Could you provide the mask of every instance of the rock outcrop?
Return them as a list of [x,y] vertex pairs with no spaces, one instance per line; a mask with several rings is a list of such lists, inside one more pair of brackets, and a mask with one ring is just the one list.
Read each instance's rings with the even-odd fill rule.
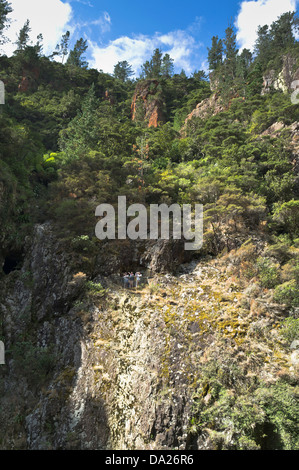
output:
[[299,71],[298,58],[292,56],[292,54],[288,54],[283,57],[283,65],[282,69],[279,73],[276,71],[271,69],[263,76],[263,80],[262,96],[270,92],[272,88],[283,91],[284,93],[288,93],[292,91],[299,84],[295,85],[294,84],[295,81],[299,81]]
[[209,97],[197,104],[196,108],[189,114],[185,120],[184,125],[181,130],[181,135],[185,135],[187,126],[190,121],[195,117],[196,118],[205,119],[212,116],[216,115],[226,109],[220,97],[219,93],[215,92]]
[[133,98],[131,107],[132,119],[134,121],[145,121],[148,125],[148,127],[158,127],[159,124],[164,123],[163,106],[163,99],[158,89],[159,85],[159,80],[149,79],[138,83]]
[[[72,260],[55,236],[51,224],[36,225],[32,239],[27,239],[26,255],[20,271],[11,273],[4,279],[0,302],[6,346],[6,365],[0,367],[1,421],[6,425],[0,429],[0,447],[4,449],[76,449],[155,450],[217,449],[213,428],[193,429],[191,424],[195,417],[198,397],[207,405],[213,400],[201,378],[202,369],[208,361],[222,359],[224,373],[231,361],[248,372],[247,381],[252,375],[266,378],[270,384],[289,361],[294,375],[298,368],[298,359],[292,350],[288,354],[277,342],[274,356],[271,348],[277,336],[275,323],[282,314],[276,304],[274,318],[266,299],[259,299],[254,284],[245,291],[238,285],[235,271],[238,252],[227,255],[227,260],[210,262],[196,261],[181,265],[180,248],[171,242],[143,247],[144,264],[151,268],[150,276],[139,291],[126,290],[111,276],[98,276],[88,283],[85,273],[76,273]],[[228,448],[234,448],[234,424],[227,420],[221,439]],[[266,330],[263,346],[254,340],[254,331]],[[166,272],[169,267],[175,270],[174,276]],[[142,251],[140,246],[134,255],[138,257]],[[102,280],[105,290],[97,283]]]
[[37,83],[40,73],[39,69],[37,68],[34,68],[30,69],[25,69],[23,70],[22,79],[19,85],[18,86],[18,91],[21,93],[25,93],[28,91],[34,91],[37,87]]

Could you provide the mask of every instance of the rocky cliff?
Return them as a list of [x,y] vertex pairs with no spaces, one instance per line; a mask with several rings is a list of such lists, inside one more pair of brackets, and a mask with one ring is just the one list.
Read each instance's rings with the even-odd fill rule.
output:
[[294,84],[295,81],[299,81],[299,67],[298,58],[293,56],[292,54],[286,54],[283,58],[283,64],[282,69],[278,72],[273,69],[268,70],[263,77],[263,82],[262,95],[269,93],[271,89],[280,90],[286,93],[290,92],[296,88],[294,87],[298,87],[299,83]]
[[[195,428],[199,403],[208,409],[214,407],[213,386],[207,370],[214,364],[216,377],[230,390],[231,400],[236,401],[238,392],[247,399],[247,387],[254,389],[255,378],[259,377],[269,387],[276,383],[278,374],[296,374],[299,354],[280,343],[277,324],[285,315],[284,308],[270,303],[266,291],[261,290],[253,283],[244,285],[238,278],[238,264],[244,256],[244,250],[232,252],[222,261],[199,260],[186,263],[174,254],[174,247],[163,243],[159,246],[151,245],[139,251],[144,254],[136,261],[148,267],[146,283],[137,291],[124,290],[115,273],[104,276],[100,272],[90,281],[84,272],[77,272],[71,256],[66,252],[49,224],[35,226],[33,236],[27,239],[26,255],[19,270],[13,270],[4,277],[1,295],[1,309],[6,350],[6,365],[0,368],[1,421],[7,424],[0,430],[0,447],[6,449],[199,449],[234,448],[238,435],[234,420],[216,426],[208,423]],[[178,259],[176,266],[169,263],[172,258]],[[266,425],[261,418],[261,428]]]
[[160,90],[159,89],[159,80],[149,79],[139,82],[136,88],[132,101],[131,109],[132,117],[132,121],[143,121],[147,123],[148,127],[158,127],[159,124],[164,123],[163,104],[163,98]]
[[189,114],[185,120],[184,126],[181,131],[183,135],[184,134],[189,121],[193,118],[207,119],[209,117],[217,114],[225,110],[225,106],[220,97],[218,92],[214,92],[211,97],[207,98],[201,102],[197,104],[196,108]]

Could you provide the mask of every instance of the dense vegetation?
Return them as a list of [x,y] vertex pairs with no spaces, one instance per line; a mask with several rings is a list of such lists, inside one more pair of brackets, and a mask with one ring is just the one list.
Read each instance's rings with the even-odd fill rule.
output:
[[[291,102],[289,94],[276,90],[261,96],[262,76],[270,69],[281,70],[284,55],[289,54],[296,59],[299,68],[299,45],[294,32],[299,22],[293,12],[283,16],[271,25],[260,27],[254,56],[247,50],[238,53],[234,28],[229,26],[223,39],[213,37],[209,55],[211,78],[223,107],[216,115],[211,111],[208,117],[190,119],[182,131],[186,118],[199,102],[211,96],[210,83],[203,71],[198,71],[188,78],[184,71],[174,75],[172,58],[158,50],[154,51],[152,59],[143,65],[141,78],[133,79],[130,65],[126,61],[116,64],[114,76],[89,68],[85,60],[86,43],[81,38],[72,50],[68,52],[68,31],[51,57],[45,57],[42,52],[42,37],[38,36],[36,45],[29,45],[29,21],[20,32],[13,57],[0,56],[0,78],[6,86],[6,105],[0,108],[0,234],[2,255],[21,248],[34,223],[50,220],[58,227],[57,234],[73,246],[80,241],[91,254],[97,243],[94,234],[96,206],[101,203],[116,203],[118,195],[126,195],[129,202],[163,203],[203,203],[205,211],[205,233],[202,254],[220,258],[248,243],[248,239],[267,241],[267,249],[263,256],[245,246],[240,275],[248,281],[256,276],[261,287],[269,290],[275,303],[287,305],[290,321],[283,324],[284,335],[290,335],[289,342],[295,338],[293,332],[299,330],[296,310],[299,306],[299,177],[295,167],[290,125],[299,119],[299,106]],[[240,378],[242,371],[236,369],[234,379],[216,359],[207,364],[192,424],[193,428],[222,418],[224,425],[228,409],[236,402],[235,420],[240,448],[254,448],[257,437],[250,432],[253,422],[258,424],[268,412],[270,425],[276,427],[282,440],[277,447],[296,448],[292,398],[294,382],[281,380],[270,390],[252,381],[245,386]],[[148,127],[147,122],[131,119],[131,104],[136,85],[145,79],[158,79],[158,93],[162,103],[165,122],[157,127]],[[6,19],[10,9],[9,4],[2,0],[0,4],[0,43],[4,41]],[[274,122],[282,122],[285,126],[279,134],[263,134]],[[207,394],[206,385],[214,400],[212,406],[205,406],[201,397]],[[239,393],[239,399],[230,395],[231,379]],[[281,407],[287,407],[287,421],[281,415]],[[249,390],[254,391],[249,401],[244,400]]]

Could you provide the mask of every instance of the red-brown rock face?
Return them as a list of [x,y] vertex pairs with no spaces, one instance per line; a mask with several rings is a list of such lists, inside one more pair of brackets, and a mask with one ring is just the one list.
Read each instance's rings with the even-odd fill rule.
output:
[[159,95],[158,88],[159,82],[153,79],[140,82],[137,86],[133,98],[131,107],[132,119],[134,121],[144,121],[148,122],[148,127],[158,127],[159,124],[164,122],[164,118],[162,109],[163,103],[162,99]]
[[182,136],[186,131],[186,127],[189,121],[194,117],[198,117],[202,119],[206,119],[210,116],[215,115],[223,111],[225,108],[219,97],[219,94],[215,93],[209,98],[207,98],[198,104],[194,110],[189,114],[185,120],[185,123],[181,131]]
[[22,79],[19,85],[18,86],[18,91],[23,93],[29,91],[33,91],[33,89],[37,87],[37,81],[39,77],[39,70],[40,69],[34,68],[30,70],[23,70],[23,74]]

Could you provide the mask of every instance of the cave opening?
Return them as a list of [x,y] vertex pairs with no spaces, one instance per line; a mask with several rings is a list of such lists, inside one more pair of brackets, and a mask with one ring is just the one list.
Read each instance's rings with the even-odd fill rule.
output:
[[4,262],[3,269],[4,274],[8,275],[12,272],[20,269],[22,264],[22,253],[18,252],[12,252],[6,255]]

